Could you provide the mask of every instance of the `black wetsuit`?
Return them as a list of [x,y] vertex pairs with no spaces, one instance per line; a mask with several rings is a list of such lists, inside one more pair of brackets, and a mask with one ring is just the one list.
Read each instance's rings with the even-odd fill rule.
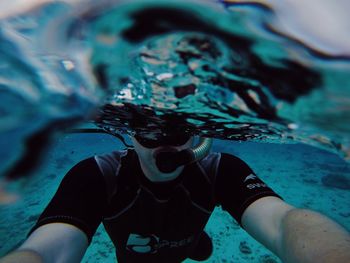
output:
[[146,178],[142,172],[136,152],[131,151],[115,152],[102,156],[96,156],[80,162],[70,170],[62,181],[54,197],[41,215],[32,231],[45,224],[55,222],[63,222],[71,224],[82,230],[87,236],[90,241],[100,223],[103,222],[105,228],[116,248],[118,262],[180,262],[191,255],[215,206],[221,205],[223,209],[227,211],[240,223],[243,212],[254,201],[265,196],[279,196],[257,177],[247,164],[238,158],[228,154],[212,153],[202,160],[188,165],[176,179],[170,182],[153,183]]

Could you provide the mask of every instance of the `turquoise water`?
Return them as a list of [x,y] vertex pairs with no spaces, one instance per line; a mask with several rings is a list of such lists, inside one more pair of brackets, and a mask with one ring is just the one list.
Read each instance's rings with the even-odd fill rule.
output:
[[[118,140],[108,135],[64,134],[58,132],[78,125],[101,128],[111,133],[153,132],[155,136],[169,127],[185,130],[196,135],[204,135],[216,138],[214,150],[230,152],[241,157],[278,193],[293,205],[315,209],[335,219],[349,229],[350,205],[350,164],[344,160],[350,156],[350,113],[349,52],[337,46],[333,48],[310,34],[303,38],[283,28],[279,17],[280,7],[265,5],[254,1],[224,5],[218,1],[209,3],[201,1],[87,1],[82,6],[58,2],[37,7],[19,15],[2,18],[0,33],[0,133],[1,178],[33,175],[9,185],[8,188],[21,193],[21,199],[13,204],[0,206],[0,257],[19,244],[55,191],[61,178],[73,164],[88,156],[122,147]],[[208,262],[272,262],[276,258],[245,235],[224,212],[216,209],[207,228],[215,243],[215,253]],[[100,228],[83,262],[113,262],[114,252],[104,232]]]
[[327,32],[330,36],[323,42],[304,31],[294,35],[290,33],[296,31],[292,22],[289,31],[282,28],[286,24],[279,22],[279,12],[281,8],[252,2],[227,4],[209,1],[85,1],[81,6],[59,2],[42,5],[26,12],[1,19],[0,43],[1,69],[1,141],[6,145],[0,152],[3,162],[0,172],[12,177],[28,174],[40,158],[28,157],[34,149],[39,157],[52,135],[61,130],[83,121],[90,120],[109,132],[150,132],[157,134],[167,129],[169,122],[180,129],[199,135],[242,141],[248,140],[279,143],[301,142],[323,148],[349,159],[349,115],[350,96],[348,51],[326,41],[338,44],[346,43],[346,39],[339,38],[339,43],[334,38],[334,32]]

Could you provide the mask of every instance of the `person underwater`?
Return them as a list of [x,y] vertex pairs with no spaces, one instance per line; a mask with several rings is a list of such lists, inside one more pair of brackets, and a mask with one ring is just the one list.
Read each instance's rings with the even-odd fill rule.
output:
[[94,235],[98,226],[102,223],[116,249],[117,262],[181,262],[188,258],[198,261],[207,260],[212,255],[213,247],[211,239],[204,229],[215,207],[220,206],[231,215],[234,220],[255,239],[274,253],[284,262],[328,262],[350,262],[350,236],[347,230],[332,220],[317,212],[295,207],[287,203],[266,184],[258,176],[244,161],[229,153],[210,152],[211,139],[201,137],[197,142],[193,136],[182,133],[175,133],[155,137],[136,134],[131,138],[134,148],[93,156],[81,161],[71,168],[65,176],[52,199],[39,218],[22,245],[14,251],[0,260],[1,263],[18,262],[80,262]]

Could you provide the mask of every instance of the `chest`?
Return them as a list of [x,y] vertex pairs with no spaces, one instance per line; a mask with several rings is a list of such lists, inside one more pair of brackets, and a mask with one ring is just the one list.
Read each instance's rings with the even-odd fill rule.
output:
[[165,239],[171,238],[178,240],[185,238],[203,229],[211,214],[214,206],[210,199],[211,195],[210,191],[203,191],[202,195],[196,196],[182,185],[178,185],[172,192],[167,199],[161,200],[146,188],[142,187],[135,189],[130,188],[121,193],[116,195],[112,200],[109,210],[109,214],[104,220],[104,224],[113,241],[118,241],[125,240],[130,233],[136,233],[144,235],[148,235],[152,234]]

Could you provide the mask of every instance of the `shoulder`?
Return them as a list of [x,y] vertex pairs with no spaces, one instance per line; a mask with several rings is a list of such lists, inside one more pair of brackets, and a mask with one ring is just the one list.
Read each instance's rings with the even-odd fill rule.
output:
[[83,160],[74,165],[67,173],[63,179],[62,183],[66,182],[67,181],[76,181],[82,179],[86,180],[91,177],[101,174],[101,172],[93,156]]
[[[238,157],[230,154],[222,154],[219,166],[215,187],[216,198],[217,202],[235,218],[240,225],[241,223],[242,216],[249,205],[264,197],[279,197],[267,184],[260,179],[257,175],[249,166],[249,165]],[[263,200],[271,200],[269,198]]]
[[124,150],[126,151],[114,151],[106,154],[100,155],[96,155],[95,154],[94,159],[97,164],[99,169],[102,173],[103,175],[114,174],[118,173],[119,169],[121,165],[122,158],[128,155],[128,151]]
[[224,164],[229,163],[232,165],[241,166],[248,166],[248,164],[240,158],[236,156],[229,153],[221,153],[220,164]]
[[[214,179],[216,182],[218,178],[220,182],[221,181],[225,181],[224,185],[229,182],[232,183],[232,180],[237,181],[235,180],[244,179],[248,175],[253,173],[253,172],[249,165],[238,157],[231,154],[218,152],[212,152],[202,159],[198,163],[201,168],[209,177]],[[236,176],[231,176],[234,174]]]
[[56,192],[51,200],[40,216],[36,224],[31,230],[29,234],[44,225],[50,225],[53,223],[62,223],[72,225],[84,232],[90,242],[92,237],[101,221],[108,205],[107,201],[107,185],[93,156],[81,161],[70,169],[61,182]]
[[106,185],[103,175],[94,157],[90,157],[83,160],[74,165],[64,176],[54,197],[57,199],[62,198],[64,199],[69,196],[75,197],[80,196],[88,195],[92,193],[96,194],[96,193],[105,191]]
[[201,160],[199,162],[200,165],[206,167],[206,166],[215,165],[219,165],[222,167],[228,166],[232,168],[233,166],[237,168],[244,167],[244,168],[249,167],[248,164],[238,157],[228,153],[214,152],[211,153]]
[[220,189],[226,189],[233,186],[237,188],[243,189],[246,188],[246,182],[251,181],[246,178],[255,179],[260,182],[259,179],[249,165],[244,161],[238,157],[231,154],[225,153],[220,154],[221,157],[217,169],[216,182],[216,186]]
[[86,196],[93,194],[95,195],[100,194],[104,195],[105,190],[106,192],[107,185],[102,172],[99,167],[94,157],[90,157],[83,160],[74,165],[65,175],[62,180],[53,199],[56,200],[64,200],[69,197],[69,198],[80,199],[86,199]]
[[221,153],[220,163],[219,166],[222,171],[228,171],[226,170],[232,171],[233,168],[236,171],[242,170],[242,172],[247,172],[247,171],[251,172],[251,169],[247,163],[238,157],[231,154],[225,153]]

